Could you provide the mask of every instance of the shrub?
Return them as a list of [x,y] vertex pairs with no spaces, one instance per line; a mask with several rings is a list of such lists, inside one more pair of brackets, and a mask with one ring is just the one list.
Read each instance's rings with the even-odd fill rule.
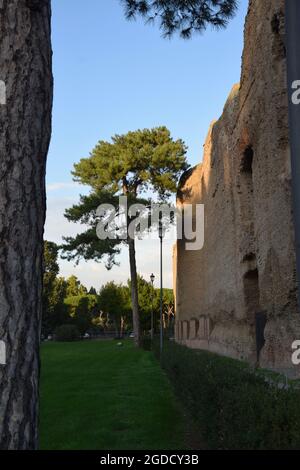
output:
[[64,325],[62,325],[58,327],[55,331],[55,337],[57,341],[63,341],[67,342],[76,341],[80,339],[80,335],[79,331],[76,326],[68,324]]
[[[264,374],[255,372],[248,364],[204,351],[192,350],[170,341],[165,341],[161,362],[175,388],[176,393],[189,413],[193,418],[201,430],[202,437],[210,449],[300,449],[300,390],[291,383],[288,389],[284,389],[274,382],[267,381]],[[285,381],[279,375],[277,381]],[[156,355],[158,352],[158,345],[156,344]]]

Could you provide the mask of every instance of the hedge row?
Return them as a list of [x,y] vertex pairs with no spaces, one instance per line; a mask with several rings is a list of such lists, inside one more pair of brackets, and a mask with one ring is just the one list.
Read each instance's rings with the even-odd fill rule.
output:
[[[208,352],[192,350],[179,345],[172,341],[165,341],[161,362],[174,387],[176,392],[183,405],[195,421],[201,430],[202,436],[210,449],[300,449],[300,391],[293,384],[288,388],[281,388],[276,385],[270,385],[262,374],[258,374],[246,363],[219,356]],[[158,354],[158,343],[155,348]]]
[[80,338],[80,333],[76,326],[74,325],[69,324],[65,324],[60,326],[56,328],[55,333],[55,337],[56,341],[69,342],[74,341],[78,341]]

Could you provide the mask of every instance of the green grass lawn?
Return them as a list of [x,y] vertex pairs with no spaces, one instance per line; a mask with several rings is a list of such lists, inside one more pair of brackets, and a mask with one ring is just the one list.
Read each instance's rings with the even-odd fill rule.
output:
[[41,353],[42,363],[41,389],[40,432],[40,449],[60,450],[65,449],[145,450],[158,449],[184,449],[184,419],[167,378],[156,361],[151,352],[136,349],[131,341],[125,341],[123,347],[118,347],[116,341],[101,340],[70,343],[46,343],[42,345]]

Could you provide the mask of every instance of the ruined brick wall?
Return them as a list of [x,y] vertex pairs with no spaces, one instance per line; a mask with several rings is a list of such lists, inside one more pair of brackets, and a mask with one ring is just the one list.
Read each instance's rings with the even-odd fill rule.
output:
[[183,208],[185,203],[201,203],[205,205],[205,241],[203,249],[198,251],[186,251],[184,240],[178,241],[174,251],[175,290],[177,319],[176,326],[176,340],[193,348],[202,348],[255,363],[258,357],[262,366],[286,372],[291,375],[299,373],[291,363],[291,344],[296,339],[300,339],[300,315],[297,311],[294,236],[291,195],[291,177],[288,132],[288,119],[286,81],[286,63],[284,39],[284,0],[250,0],[245,27],[245,43],[240,84],[233,87],[219,120],[211,124],[205,144],[203,162],[185,174],[181,181],[178,193],[178,205]]

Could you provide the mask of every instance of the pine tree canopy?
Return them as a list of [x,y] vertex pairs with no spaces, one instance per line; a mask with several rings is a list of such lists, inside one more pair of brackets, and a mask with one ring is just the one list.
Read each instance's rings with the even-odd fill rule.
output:
[[165,37],[171,37],[174,33],[179,32],[180,36],[186,39],[191,37],[194,32],[202,32],[210,25],[216,28],[223,28],[227,26],[229,20],[234,17],[238,4],[238,0],[120,0],[124,6],[127,19],[134,19],[141,15],[148,22],[153,22],[158,21],[161,29]]
[[166,127],[162,126],[151,129],[146,129],[129,132],[124,135],[114,135],[111,142],[100,140],[88,158],[81,159],[79,163],[74,165],[73,177],[75,181],[88,185],[94,190],[114,194],[130,195],[134,197],[150,188],[153,192],[157,192],[161,199],[166,198],[176,191],[178,179],[182,172],[188,168],[185,155],[187,148],[181,139],[175,140],[171,137],[170,132]]
[[[155,128],[139,130],[122,135],[115,135],[110,142],[100,140],[88,158],[81,159],[79,163],[74,165],[73,175],[75,180],[90,187],[90,194],[80,197],[79,203],[66,210],[65,217],[72,222],[78,222],[86,226],[86,230],[74,237],[64,237],[64,244],[60,247],[63,251],[63,258],[79,261],[80,258],[91,259],[98,261],[105,260],[106,266],[109,270],[116,263],[115,258],[119,253],[121,244],[126,244],[128,240],[116,239],[98,239],[96,232],[96,227],[99,220],[96,209],[102,204],[109,204],[115,208],[117,215],[119,204],[119,195],[125,195],[128,199],[128,204],[137,203],[148,206],[152,203],[146,191],[157,197],[158,201],[167,201],[171,195],[176,192],[179,177],[188,167],[186,156],[187,148],[181,139],[174,140],[166,127],[159,127]],[[148,212],[145,217],[149,217]]]

